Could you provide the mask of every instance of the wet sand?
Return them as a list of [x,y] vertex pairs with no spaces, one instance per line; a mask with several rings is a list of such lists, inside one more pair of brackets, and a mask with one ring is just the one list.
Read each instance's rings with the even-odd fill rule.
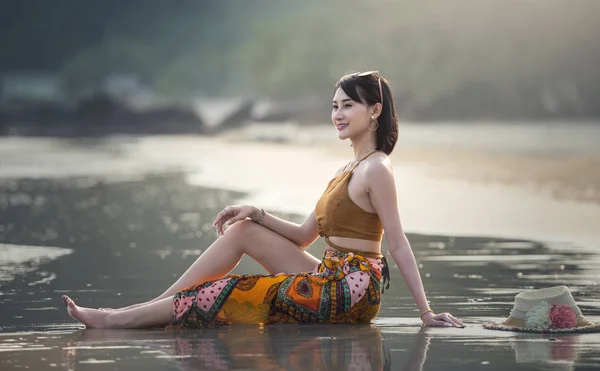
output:
[[[522,185],[456,180],[452,174],[436,175],[414,161],[400,160],[397,169],[399,191],[420,190],[400,196],[401,212],[434,309],[451,312],[468,321],[467,329],[420,329],[412,299],[397,270],[392,268],[392,288],[384,294],[382,311],[373,326],[296,326],[238,327],[194,332],[85,330],[66,316],[59,297],[66,292],[84,306],[122,306],[150,298],[168,286],[216,237],[208,225],[216,211],[229,202],[250,200],[300,222],[344,156],[346,147],[317,144],[281,144],[241,141],[240,134],[214,139],[191,137],[119,138],[101,141],[20,140],[0,143],[2,155],[0,189],[0,330],[0,370],[33,369],[381,369],[420,370],[590,369],[599,363],[600,334],[569,336],[528,335],[483,330],[479,323],[508,314],[515,294],[525,288],[567,284],[586,315],[600,322],[600,308],[598,231],[580,217],[583,209],[595,218],[598,207],[593,203],[541,195]],[[245,259],[235,270],[241,273],[263,271],[258,264]],[[564,218],[579,216],[566,225],[543,215],[554,207]],[[529,199],[529,208],[537,202],[544,208],[519,217],[519,205]],[[309,250],[318,257],[324,248],[320,240]],[[498,210],[514,215],[502,224]],[[461,189],[471,203],[453,193]],[[398,152],[423,151],[424,146]],[[491,216],[487,222],[477,219],[483,215]]]

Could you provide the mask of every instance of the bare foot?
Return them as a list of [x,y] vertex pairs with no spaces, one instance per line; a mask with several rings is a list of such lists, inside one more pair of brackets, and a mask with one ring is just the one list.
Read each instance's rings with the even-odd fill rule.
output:
[[73,300],[68,297],[69,296],[64,295],[62,299],[64,303],[67,308],[68,314],[74,319],[84,324],[88,328],[105,328],[109,327],[107,322],[107,318],[110,312],[95,309],[80,307],[75,304]]

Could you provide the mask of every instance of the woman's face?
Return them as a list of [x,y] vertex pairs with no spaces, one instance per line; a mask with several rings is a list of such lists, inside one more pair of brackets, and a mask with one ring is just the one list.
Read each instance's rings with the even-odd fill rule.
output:
[[351,100],[342,89],[338,88],[335,93],[333,98],[331,119],[338,132],[339,139],[346,139],[364,134],[365,131],[369,130],[368,126],[371,120],[371,114],[368,107],[365,104]]

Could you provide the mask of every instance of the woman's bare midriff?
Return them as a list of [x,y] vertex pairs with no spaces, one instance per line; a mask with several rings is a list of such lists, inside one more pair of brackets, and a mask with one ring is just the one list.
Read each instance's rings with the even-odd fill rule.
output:
[[[381,242],[361,239],[341,237],[337,237],[331,236],[329,238],[333,244],[340,246],[344,248],[349,249],[356,251],[370,253],[381,254]],[[328,249],[336,251],[337,249],[333,246],[326,244],[327,248]]]

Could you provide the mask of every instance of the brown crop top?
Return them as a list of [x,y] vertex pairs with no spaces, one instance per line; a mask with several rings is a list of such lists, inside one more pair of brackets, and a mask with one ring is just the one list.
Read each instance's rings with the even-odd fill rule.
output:
[[348,190],[348,184],[353,172],[360,163],[376,151],[372,151],[366,155],[349,170],[343,171],[329,182],[325,191],[317,203],[315,210],[315,214],[317,222],[317,228],[320,236],[325,237],[325,240],[335,248],[337,246],[329,241],[329,237],[342,237],[355,238],[381,242],[383,231],[383,226],[377,213],[368,212],[360,207],[350,198]]

